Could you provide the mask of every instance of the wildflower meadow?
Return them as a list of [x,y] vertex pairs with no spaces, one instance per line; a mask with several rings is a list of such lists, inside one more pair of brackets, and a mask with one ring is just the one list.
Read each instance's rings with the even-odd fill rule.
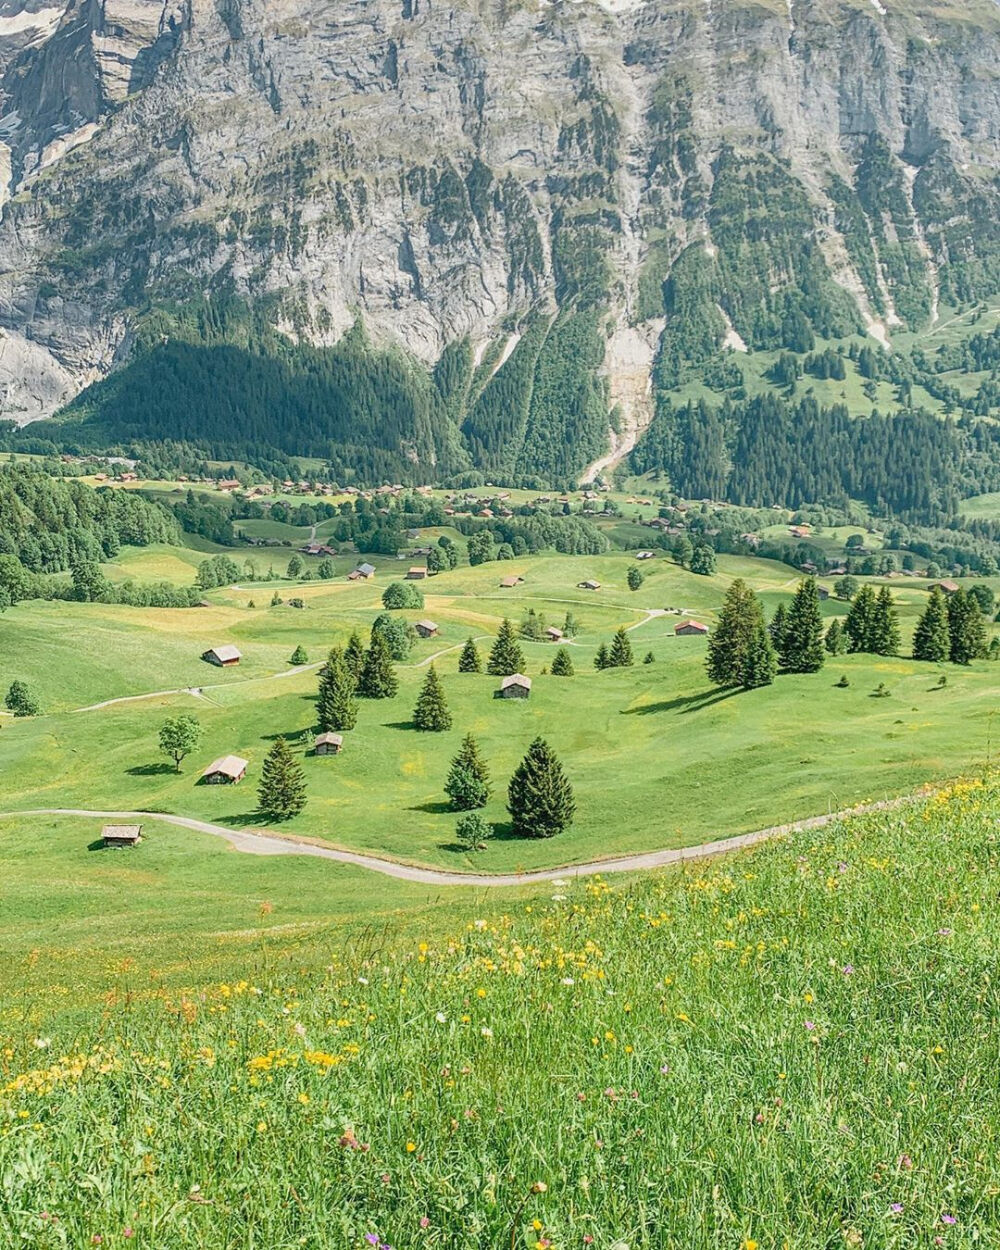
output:
[[852,819],[743,853],[641,878],[567,880],[527,894],[471,896],[420,932],[329,949],[327,970],[278,984],[234,968],[211,984],[139,994],[96,1009],[85,1029],[71,1015],[8,1030],[0,1059],[0,1245],[45,1250],[67,1247],[233,1250],[495,1247],[499,1250],[807,1250],[995,1246],[1000,1240],[1000,1036],[997,966],[1000,871],[1000,784],[987,777],[954,785],[917,804]]

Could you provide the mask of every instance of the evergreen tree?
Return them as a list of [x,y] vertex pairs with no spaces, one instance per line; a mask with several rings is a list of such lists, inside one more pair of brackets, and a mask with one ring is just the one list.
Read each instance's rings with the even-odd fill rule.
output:
[[643,662],[645,664],[651,664],[655,662],[655,657],[653,652],[649,650],[644,657]]
[[344,661],[353,684],[356,687],[360,679],[365,660],[365,650],[359,633],[355,630],[351,635],[344,652]]
[[569,826],[576,810],[572,789],[555,754],[543,739],[537,737],[531,744],[526,755],[513,774],[508,789],[508,810],[511,815],[514,836],[540,838],[555,836]]
[[631,641],[624,627],[620,627],[615,633],[608,656],[608,667],[627,667],[634,665],[634,656]]
[[783,601],[776,608],[768,628],[773,647],[779,656],[783,654],[788,626],[788,609]]
[[768,683],[773,678],[776,661],[759,600],[743,579],[736,579],[727,590],[717,625],[710,638],[706,665],[710,679],[719,686],[741,686],[745,688]]
[[491,794],[488,766],[479,753],[478,745],[472,734],[467,734],[451,764],[444,788],[455,810],[470,810],[485,806]]
[[846,635],[839,619],[834,617],[827,629],[824,641],[825,648],[830,655],[842,655],[846,649]]
[[260,811],[273,820],[280,821],[289,819],[300,813],[306,803],[306,789],[302,768],[293,756],[284,737],[278,737],[264,759],[258,793]]
[[951,645],[948,606],[947,600],[938,586],[932,590],[928,603],[915,628],[913,639],[913,658],[917,660],[939,663],[950,659]]
[[524,656],[516,639],[513,625],[506,617],[502,622],[488,659],[487,672],[494,676],[507,676],[524,671]]
[[308,663],[308,655],[303,646],[301,644],[297,645],[289,659],[289,663],[296,666],[303,665]]
[[898,615],[889,586],[883,586],[876,597],[873,621],[873,649],[876,654],[889,656],[898,654],[900,643],[900,632]]
[[569,677],[574,675],[574,669],[570,655],[567,649],[560,647],[553,660],[551,667],[551,671],[552,675]]
[[5,700],[5,706],[13,714],[15,718],[33,716],[39,714],[41,708],[25,682],[18,680],[14,680],[9,687]]
[[579,621],[571,611],[567,611],[562,628],[562,632],[564,636],[571,639],[577,636],[582,627]]
[[392,657],[387,643],[382,633],[373,631],[356,692],[359,697],[375,699],[395,697],[398,689],[398,683],[393,666]]
[[413,720],[417,729],[429,732],[444,732],[452,727],[452,717],[446,702],[443,688],[434,665],[431,663],[414,709]]
[[692,573],[707,575],[715,574],[716,568],[716,559],[714,549],[705,543],[699,543],[693,549],[689,564],[689,568]]
[[876,634],[875,630],[876,598],[871,586],[865,583],[858,591],[852,602],[845,621],[844,628],[848,641],[848,650],[852,652],[875,652]]
[[986,628],[978,600],[960,588],[949,596],[947,605],[950,637],[950,660],[958,664],[967,664],[973,659],[983,657],[987,651]]
[[800,582],[787,616],[787,624],[782,645],[777,650],[783,668],[792,673],[810,673],[819,671],[824,663],[823,625],[817,586],[814,578],[806,578]]
[[295,579],[300,577],[303,569],[303,563],[301,559],[298,555],[293,555],[289,560],[286,571],[286,576],[290,579]]
[[473,638],[469,637],[466,642],[459,657],[458,670],[462,673],[480,673],[482,669],[482,660]]
[[462,848],[468,851],[482,851],[486,849],[486,842],[492,833],[492,827],[478,811],[467,811],[458,821],[456,825],[456,840]]
[[750,639],[744,663],[741,684],[745,689],[759,688],[773,683],[778,668],[777,657],[762,618],[754,629]]
[[631,565],[627,571],[627,583],[631,591],[638,591],[644,583],[644,577],[642,572],[637,565]]
[[332,648],[320,676],[317,706],[318,727],[320,732],[344,732],[354,728],[357,720],[357,705],[353,697],[355,684],[346,663],[344,652],[339,648]]
[[599,670],[607,669],[610,665],[610,661],[609,652],[606,644],[602,642],[599,645],[595,656],[594,663],[595,668]]

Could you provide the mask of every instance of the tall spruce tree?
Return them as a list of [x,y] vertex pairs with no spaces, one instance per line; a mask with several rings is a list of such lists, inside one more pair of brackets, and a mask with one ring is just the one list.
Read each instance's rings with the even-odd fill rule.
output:
[[817,586],[814,578],[806,578],[800,582],[788,613],[782,645],[777,647],[779,657],[782,667],[790,673],[810,673],[819,671],[824,663],[823,624]]
[[489,769],[479,752],[478,744],[472,734],[467,734],[451,764],[444,788],[454,809],[464,811],[484,807],[488,801],[491,793]]
[[866,584],[859,589],[851,603],[845,622],[844,627],[848,640],[848,650],[852,652],[874,652],[876,639],[875,627],[876,601],[874,591],[870,585]]
[[508,676],[523,671],[525,663],[523,653],[517,641],[512,623],[506,617],[502,622],[488,659],[487,672],[495,676]]
[[306,802],[306,788],[302,769],[292,754],[284,737],[278,737],[264,759],[258,791],[259,810],[271,819],[278,821],[289,819],[301,812]]
[[567,677],[574,675],[574,669],[569,652],[566,648],[560,647],[553,660],[551,667],[551,675]]
[[511,778],[508,788],[508,810],[511,815],[514,835],[520,837],[545,838],[557,835],[570,825],[576,809],[571,786],[556,755],[542,738],[536,738]]
[[967,664],[973,659],[983,657],[988,649],[985,624],[977,599],[960,588],[949,596],[947,605],[950,637],[950,660],[957,664]]
[[747,688],[769,683],[773,679],[776,662],[760,601],[743,579],[736,579],[727,590],[717,625],[710,638],[706,665],[710,680],[723,687],[740,686]]
[[355,630],[351,635],[344,652],[344,659],[348,672],[355,687],[359,682],[364,665],[365,657],[365,649],[359,633]]
[[609,651],[607,645],[603,642],[599,644],[594,660],[594,665],[596,669],[601,670],[607,669],[610,665]]
[[634,665],[634,655],[631,641],[625,628],[621,626],[615,633],[608,655],[608,667],[627,667]]
[[914,659],[924,661],[939,663],[946,661],[950,658],[951,644],[947,601],[939,587],[934,587],[924,611],[918,621],[914,631],[912,655]]
[[482,660],[474,640],[471,636],[465,643],[459,658],[458,669],[460,673],[480,673],[482,669]]
[[447,705],[442,685],[435,666],[431,663],[414,709],[413,720],[417,729],[429,732],[444,732],[452,727],[452,717]]
[[373,631],[356,692],[359,697],[374,699],[391,698],[396,696],[398,685],[388,644],[382,632]]
[[355,684],[348,669],[344,652],[336,646],[330,652],[319,679],[317,707],[317,719],[320,732],[342,732],[354,729],[357,719],[357,705],[353,697]]
[[834,618],[827,628],[824,640],[824,644],[827,652],[832,655],[839,655],[844,653],[847,644],[844,630],[839,618]]
[[900,643],[900,631],[898,613],[888,586],[882,586],[876,598],[872,626],[872,650],[878,655],[889,656],[898,654]]

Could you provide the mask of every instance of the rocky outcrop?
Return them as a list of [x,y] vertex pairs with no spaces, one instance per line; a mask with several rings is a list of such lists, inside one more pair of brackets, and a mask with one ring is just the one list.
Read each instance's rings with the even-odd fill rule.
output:
[[[990,0],[946,10],[928,3],[762,3],[666,0],[72,0],[67,7],[0,0],[0,239],[1,415],[23,421],[43,414],[128,351],[130,325],[147,305],[222,289],[275,305],[274,320],[319,343],[334,341],[360,314],[374,339],[397,342],[428,364],[466,335],[476,350],[515,331],[529,312],[600,307],[611,347],[603,367],[630,431],[645,421],[645,382],[660,326],[702,317],[711,341],[768,345],[788,311],[787,291],[809,292],[803,315],[830,332],[865,324],[880,337],[934,314],[940,300],[972,299],[1000,287],[995,171],[1000,163],[1000,9]],[[663,350],[691,356],[686,321]],[[26,385],[14,375],[25,370],[45,381]]]

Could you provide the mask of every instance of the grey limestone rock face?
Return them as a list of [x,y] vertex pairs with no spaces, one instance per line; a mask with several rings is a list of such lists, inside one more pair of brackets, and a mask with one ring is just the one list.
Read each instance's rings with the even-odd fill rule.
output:
[[[931,3],[632,0],[173,0],[0,0],[0,416],[25,421],[46,414],[127,352],[131,320],[146,304],[225,288],[252,300],[275,298],[278,322],[318,343],[331,343],[360,315],[373,339],[394,342],[429,364],[454,339],[469,335],[476,350],[512,331],[528,309],[553,309],[582,298],[573,267],[590,245],[601,254],[610,401],[624,412],[623,444],[644,420],[648,375],[665,315],[655,293],[685,248],[732,249],[731,231],[752,243],[756,222],[735,218],[712,196],[724,152],[779,170],[807,206],[806,233],[872,333],[883,339],[907,318],[897,306],[892,248],[903,247],[936,309],[941,278],[991,246],[974,218],[996,210],[1000,123],[1000,10],[992,0],[975,0],[961,12]],[[874,152],[890,171],[895,198],[885,204],[861,178]],[[736,346],[749,336],[738,309],[723,308]],[[856,200],[868,242],[863,247],[847,225]]]

